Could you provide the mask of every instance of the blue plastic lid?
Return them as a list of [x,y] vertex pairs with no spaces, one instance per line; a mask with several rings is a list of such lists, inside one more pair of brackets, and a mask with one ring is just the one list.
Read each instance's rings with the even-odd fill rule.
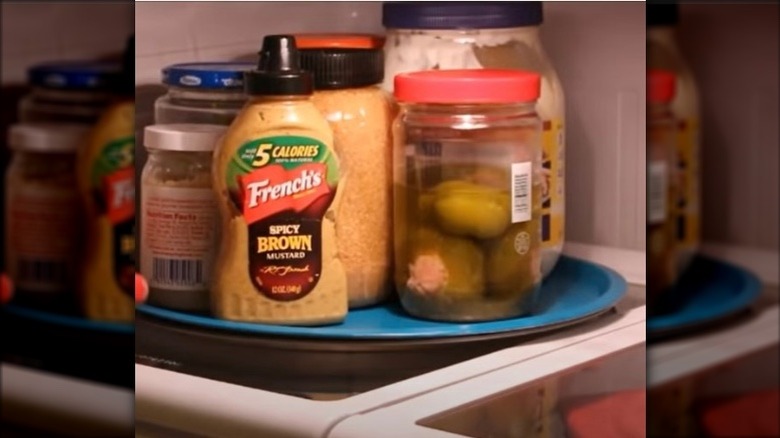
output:
[[409,29],[479,29],[533,26],[539,25],[543,22],[542,5],[541,1],[495,2],[440,2],[384,2],[382,22],[386,28]]
[[28,80],[31,86],[55,89],[84,90],[108,90],[114,86],[121,72],[121,64],[117,62],[70,61],[49,62],[36,65],[28,69]]
[[202,89],[242,89],[244,81],[243,73],[256,67],[251,63],[239,63],[213,62],[211,63],[196,63],[178,64],[169,66],[162,70],[163,79],[163,83],[167,85],[179,87]]

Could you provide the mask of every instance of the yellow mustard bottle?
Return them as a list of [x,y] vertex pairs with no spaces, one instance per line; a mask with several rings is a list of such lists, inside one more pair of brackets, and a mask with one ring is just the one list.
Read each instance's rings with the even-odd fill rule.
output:
[[135,232],[135,189],[134,148],[135,105],[133,99],[134,55],[134,41],[131,37],[126,48],[122,77],[117,87],[118,98],[103,114],[89,136],[77,159],[77,176],[78,186],[85,210],[85,244],[79,276],[80,303],[84,314],[89,319],[109,321],[132,321],[134,316]]
[[343,181],[339,171],[339,161],[333,145],[333,133],[325,118],[312,103],[313,85],[311,73],[299,69],[299,55],[292,35],[265,36],[258,69],[245,73],[245,88],[250,99],[229,128],[215,150],[212,175],[218,202],[223,230],[212,282],[212,306],[214,315],[224,319],[288,325],[318,325],[340,322],[346,316],[348,305],[346,272],[338,256],[335,221],[340,201],[340,185]]

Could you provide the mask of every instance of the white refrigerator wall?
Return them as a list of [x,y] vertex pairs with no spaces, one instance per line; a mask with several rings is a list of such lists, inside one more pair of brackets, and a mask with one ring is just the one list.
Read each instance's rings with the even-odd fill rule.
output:
[[3,1],[0,7],[2,22],[1,30],[2,84],[24,84],[27,68],[36,63],[57,60],[86,59],[120,55],[128,37],[133,33],[134,5],[132,1],[114,2],[37,2],[23,1],[9,2]]
[[706,240],[760,248],[777,252],[780,240],[778,233],[778,204],[780,183],[778,179],[779,148],[778,125],[780,114],[778,102],[780,69],[778,69],[780,6],[774,2],[763,4],[711,4],[685,4],[680,7],[679,41],[697,79],[702,103],[703,233]]
[[[564,84],[567,106],[567,240],[640,250],[645,249],[645,8],[643,3],[601,2],[597,3],[551,2],[545,4],[544,44]],[[159,83],[161,68],[174,63],[196,61],[255,60],[264,34],[314,32],[362,32],[383,33],[380,2],[224,2],[162,3],[138,2],[136,6],[136,83],[140,87]],[[151,121],[151,92],[138,101],[138,120]]]

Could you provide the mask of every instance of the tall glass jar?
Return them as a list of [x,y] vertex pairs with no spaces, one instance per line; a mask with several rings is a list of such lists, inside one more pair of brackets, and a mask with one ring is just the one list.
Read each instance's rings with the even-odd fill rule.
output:
[[[334,146],[339,158],[340,170],[345,177],[340,189],[342,196],[342,207],[336,214],[336,234],[340,257],[347,274],[347,286],[350,308],[366,307],[383,301],[391,292],[392,227],[391,178],[391,123],[394,115],[389,97],[379,86],[383,78],[383,53],[381,47],[371,47],[371,43],[380,38],[371,36],[345,35],[296,36],[296,43],[308,48],[300,50],[302,68],[313,73],[315,91],[311,100],[329,122],[334,134]],[[342,47],[346,45],[359,46],[360,48]]]
[[252,63],[196,63],[178,64],[167,67],[162,71],[163,83],[168,86],[168,92],[155,101],[155,124],[170,124],[189,123],[229,125],[247,101],[243,88],[243,72],[254,67]]
[[79,247],[82,243],[80,230],[81,214],[75,172],[76,151],[88,133],[88,127],[80,124],[24,123],[11,126],[9,133],[9,146],[15,152],[5,178],[5,243],[7,271],[17,290],[15,301],[62,311],[75,309],[75,287]]
[[141,272],[149,283],[149,304],[186,311],[208,312],[210,308],[209,286],[219,235],[219,226],[216,197],[211,187],[211,171],[213,150],[227,127],[219,125],[183,124],[153,125],[145,127],[144,144],[150,154],[142,172],[140,262]]
[[677,255],[679,271],[685,271],[700,247],[701,234],[700,153],[700,107],[698,87],[695,76],[677,41],[678,5],[674,3],[653,3],[647,4],[647,63],[649,68],[668,70],[676,74],[676,89],[674,97],[669,104],[677,119],[676,158],[680,176],[680,183],[674,214],[679,225],[677,232],[678,251]]
[[449,321],[482,321],[514,317],[533,311],[541,281],[541,121],[535,110],[535,102],[539,95],[540,76],[536,73],[511,70],[448,70],[399,74],[395,80],[395,96],[402,109],[394,124],[394,210],[395,282],[403,306],[410,314],[424,318]]
[[565,235],[565,183],[564,92],[557,73],[544,48],[539,34],[543,19],[542,1],[504,2],[480,1],[476,2],[385,2],[383,9],[383,24],[387,29],[384,88],[392,92],[394,75],[404,72],[443,69],[517,69],[537,72],[541,77],[541,92],[535,108],[543,122],[542,140],[542,272],[545,277],[553,270],[562,251]]
[[650,69],[647,75],[647,179],[647,263],[648,267],[647,290],[648,305],[652,313],[662,312],[662,298],[674,285],[677,275],[677,222],[674,216],[674,209],[678,186],[676,159],[676,120],[670,108],[670,104],[675,95],[675,75],[669,71]]
[[51,62],[35,65],[28,70],[28,83],[32,88],[31,92],[19,102],[19,118],[21,122],[59,122],[92,124],[96,122],[103,111],[110,104],[112,97],[112,88],[115,87],[121,70],[120,63],[105,63],[85,61],[71,61],[67,62]]

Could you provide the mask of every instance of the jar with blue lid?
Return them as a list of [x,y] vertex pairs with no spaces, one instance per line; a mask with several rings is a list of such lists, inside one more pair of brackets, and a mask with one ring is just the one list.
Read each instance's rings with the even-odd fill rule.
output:
[[171,65],[162,70],[162,82],[168,87],[168,91],[155,102],[155,124],[187,123],[229,125],[247,101],[243,88],[243,72],[255,68],[252,63],[209,62],[211,63],[191,63]]
[[27,76],[28,83],[32,91],[19,102],[19,116],[21,122],[58,122],[91,124],[97,121],[102,112],[109,104],[122,67],[119,62],[64,61],[60,62],[48,62],[35,65],[28,69]]

